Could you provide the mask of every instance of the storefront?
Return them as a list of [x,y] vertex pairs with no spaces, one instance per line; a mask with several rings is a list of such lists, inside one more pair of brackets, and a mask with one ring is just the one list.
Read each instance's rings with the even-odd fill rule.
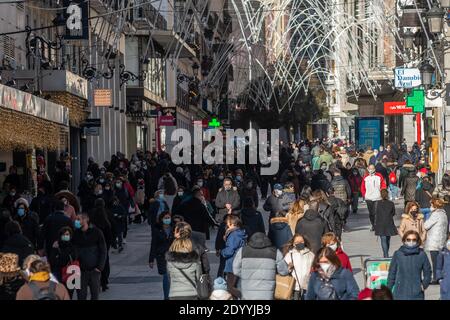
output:
[[0,187],[3,188],[3,182],[8,174],[8,169],[11,165],[15,165],[20,176],[20,189],[29,191],[35,195],[38,181],[44,179],[49,167],[53,167],[59,154],[68,151],[69,137],[69,113],[68,108],[19,90],[0,84],[0,169]]

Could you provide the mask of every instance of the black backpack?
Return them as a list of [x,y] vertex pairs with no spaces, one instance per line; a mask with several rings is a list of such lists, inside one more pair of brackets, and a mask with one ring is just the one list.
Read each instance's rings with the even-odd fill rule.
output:
[[41,288],[33,281],[32,280],[29,284],[33,294],[33,300],[60,300],[58,296],[57,296],[55,292],[56,288],[56,283],[52,281],[50,281],[49,287],[45,287]]
[[333,285],[330,280],[331,279],[325,279],[321,278],[321,283],[319,289],[317,293],[317,300],[339,300],[339,298]]

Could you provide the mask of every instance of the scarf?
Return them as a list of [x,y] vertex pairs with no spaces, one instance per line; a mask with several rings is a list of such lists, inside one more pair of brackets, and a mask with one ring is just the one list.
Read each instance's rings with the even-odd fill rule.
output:
[[44,271],[45,272],[39,272],[35,273],[30,276],[29,281],[46,282],[50,279],[50,275],[49,273]]
[[327,272],[323,271],[323,269],[321,268],[318,269],[318,272],[321,278],[325,280],[329,280],[336,270],[337,268],[332,263],[331,265],[328,269]]

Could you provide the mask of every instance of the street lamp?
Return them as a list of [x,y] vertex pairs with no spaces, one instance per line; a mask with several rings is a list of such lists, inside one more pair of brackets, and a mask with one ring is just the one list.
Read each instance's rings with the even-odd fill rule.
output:
[[407,51],[408,50],[412,49],[414,45],[415,35],[410,29],[407,29],[403,34],[403,41],[404,47]]
[[434,73],[435,69],[431,64],[426,61],[419,68],[421,76],[422,84],[424,87],[428,87],[431,85],[432,81],[432,77]]
[[428,24],[429,31],[432,33],[440,33],[442,32],[443,24],[444,10],[441,8],[434,6],[426,13],[426,16]]

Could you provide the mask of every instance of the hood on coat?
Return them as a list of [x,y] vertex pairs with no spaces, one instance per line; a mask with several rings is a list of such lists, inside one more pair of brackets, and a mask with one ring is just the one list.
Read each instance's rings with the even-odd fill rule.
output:
[[304,217],[304,218],[311,221],[317,219],[319,217],[319,213],[316,211],[312,209],[309,209],[305,212]]
[[194,251],[187,253],[173,252],[169,251],[166,256],[166,260],[169,262],[182,263],[193,263],[199,260],[199,255]]
[[286,217],[275,217],[271,219],[270,220],[270,224],[284,223],[288,223],[288,218]]
[[420,252],[420,247],[421,246],[417,245],[413,247],[409,247],[405,245],[402,245],[399,250],[406,256],[419,254]]
[[245,229],[241,228],[236,228],[238,229],[235,229],[228,234],[227,237],[230,237],[232,235],[242,239],[246,239],[247,237],[247,235]]
[[255,232],[251,237],[247,245],[253,248],[260,249],[270,247],[272,247],[272,243],[266,234],[261,232]]
[[413,172],[415,172],[415,166],[412,164],[404,164],[403,167],[406,171]]
[[[413,220],[412,216],[409,214],[402,214],[402,216],[400,217],[407,219]],[[419,220],[424,219],[424,215],[420,213],[417,216],[417,220]]]

